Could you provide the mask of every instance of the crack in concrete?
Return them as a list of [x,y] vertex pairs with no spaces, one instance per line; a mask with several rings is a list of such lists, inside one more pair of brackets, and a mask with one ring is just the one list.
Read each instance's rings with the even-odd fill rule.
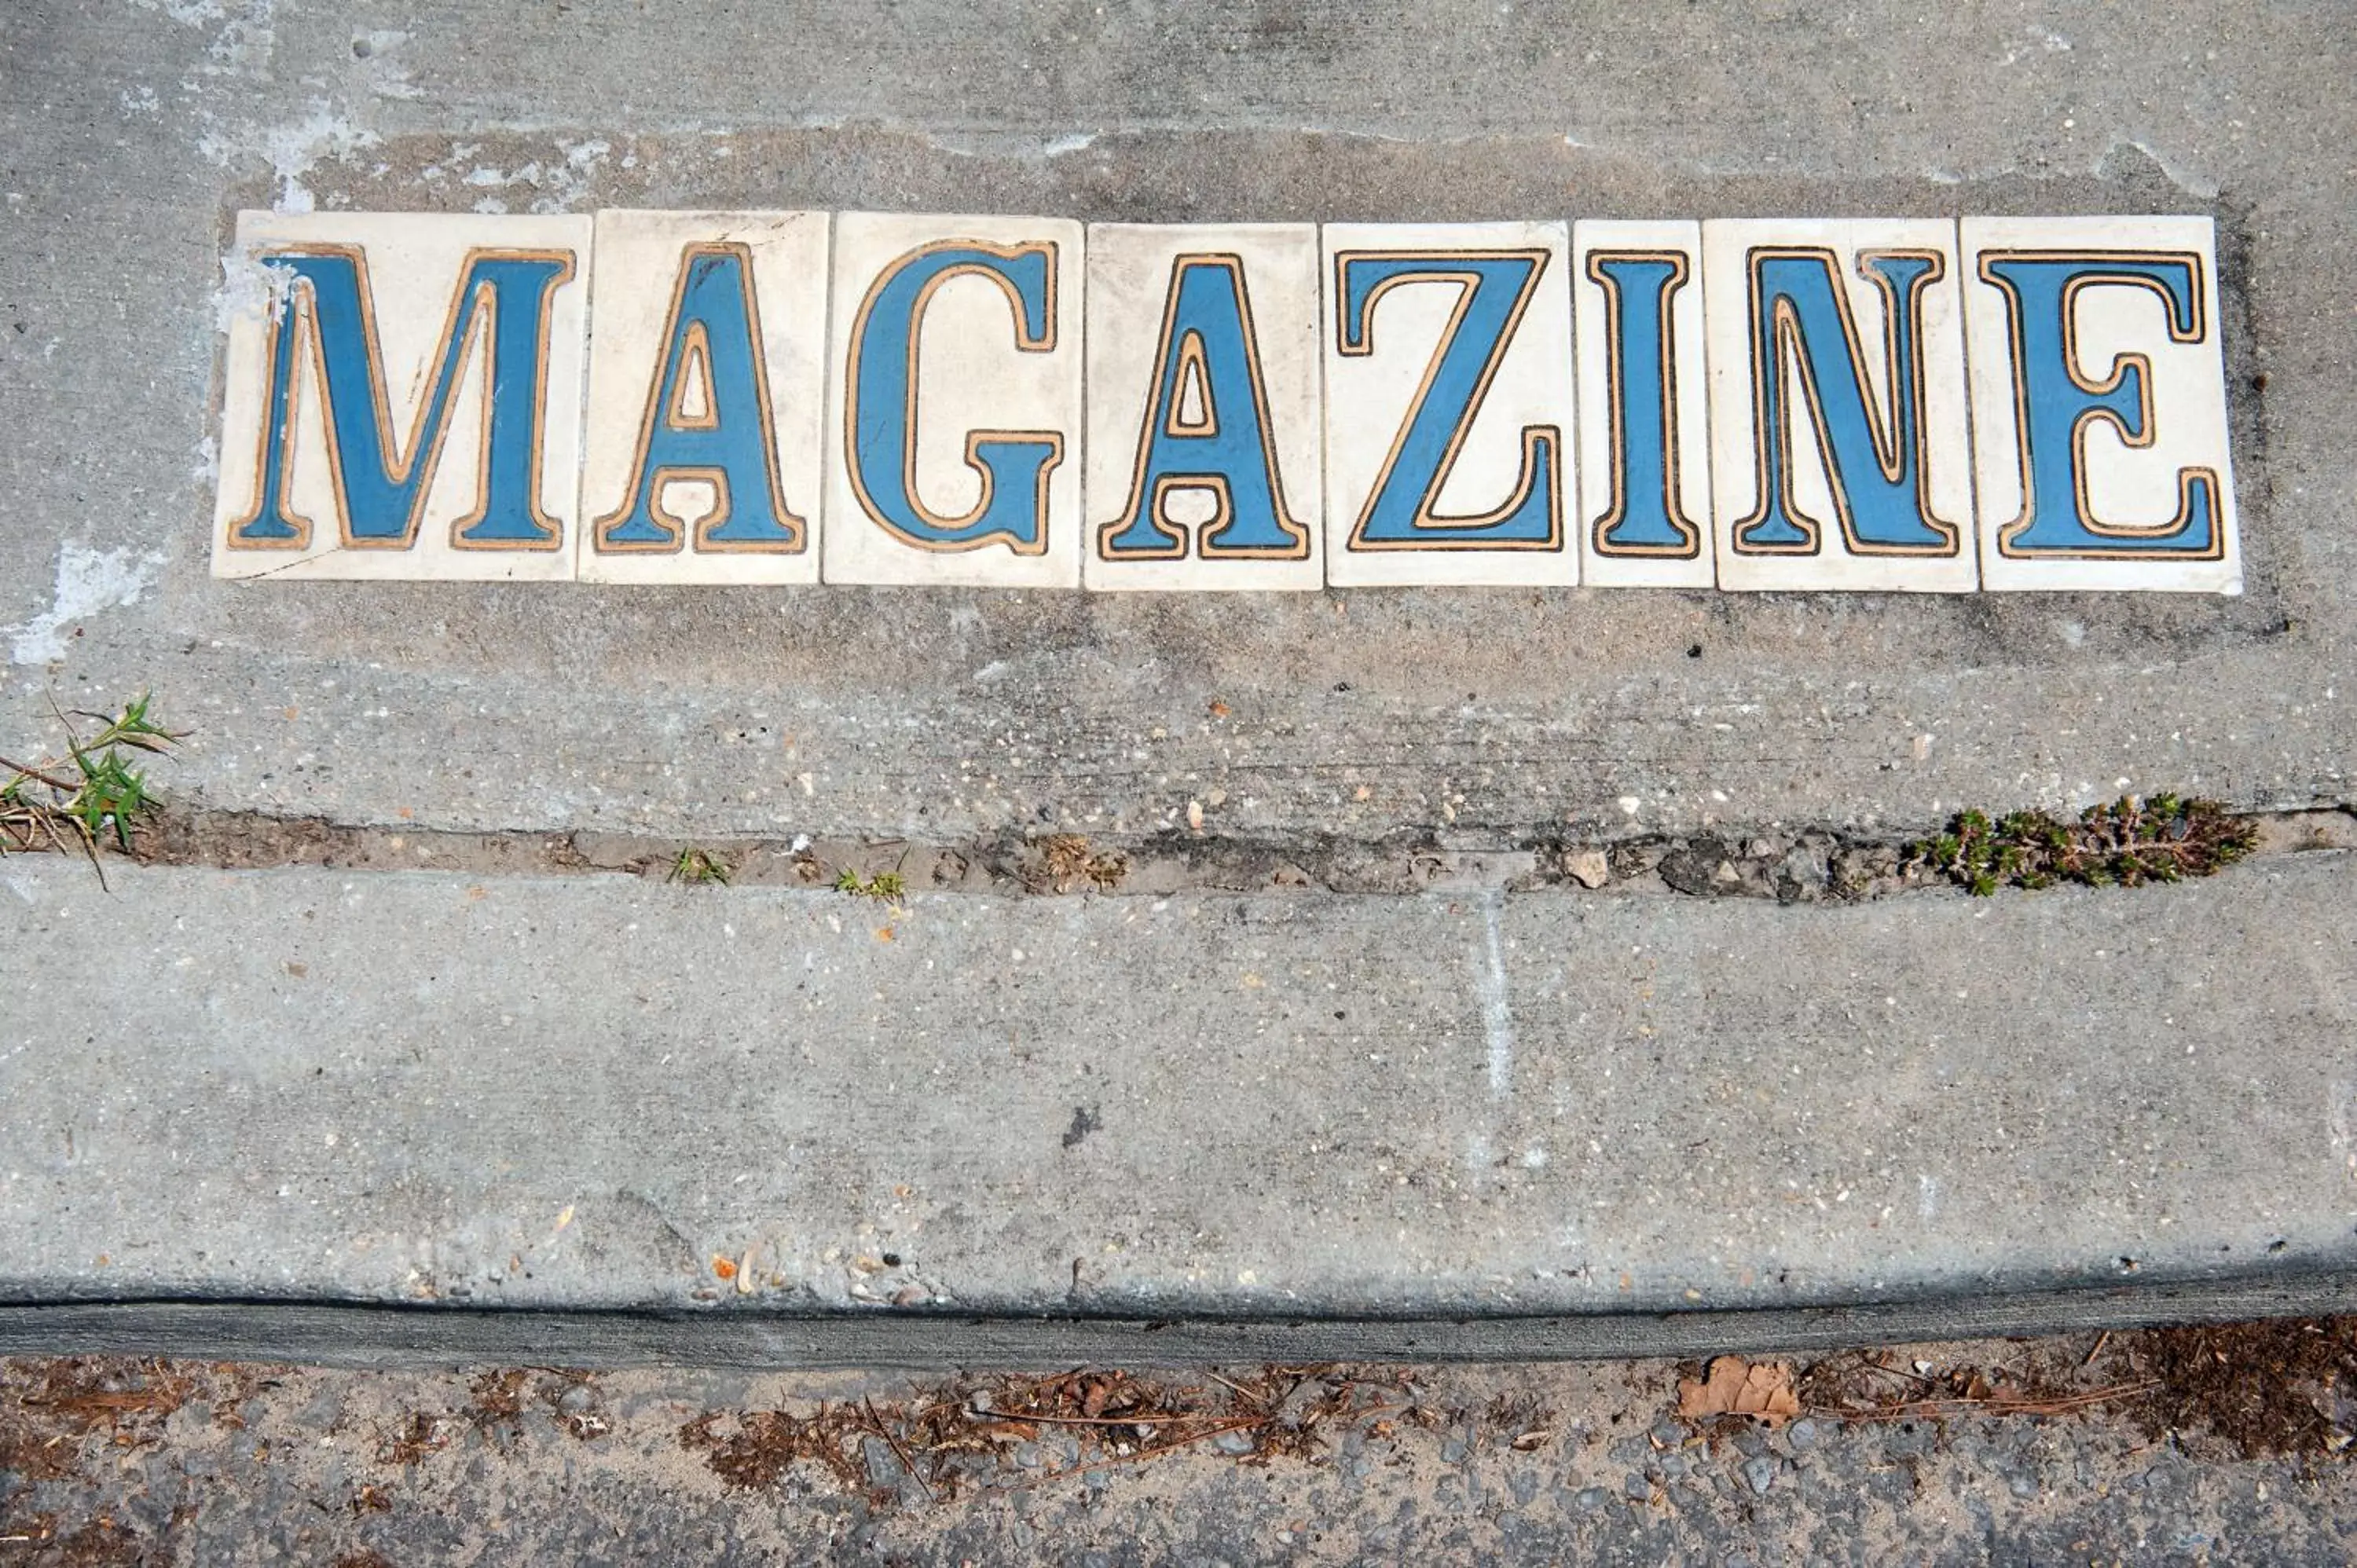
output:
[[[1790,904],[1851,903],[1913,891],[1955,891],[1945,874],[1914,862],[1910,850],[1921,835],[1787,827],[1584,840],[1545,827],[1477,832],[1406,826],[1374,839],[1308,832],[1282,838],[1176,831],[1109,838],[1021,832],[948,843],[900,837],[709,839],[616,832],[416,830],[232,810],[167,807],[142,825],[133,854],[145,864],[239,871],[315,865],[364,873],[425,870],[514,878],[610,875],[747,886],[832,887],[846,872],[866,885],[895,875],[909,892],[1157,897],[1201,892],[1316,892],[1353,895],[1493,895],[1555,888],[1607,896],[1749,897]],[[2251,858],[2357,848],[2357,811],[2338,807],[2238,813],[2259,830]],[[683,869],[685,851],[705,859]]]

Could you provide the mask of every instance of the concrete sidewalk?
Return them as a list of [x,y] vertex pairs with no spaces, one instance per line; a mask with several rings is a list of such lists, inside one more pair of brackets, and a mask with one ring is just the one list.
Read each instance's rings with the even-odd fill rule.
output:
[[[1962,806],[2072,808],[2128,789],[2212,794],[2243,810],[2351,804],[2357,211],[2357,22],[2338,4],[1721,9],[1577,5],[797,7],[497,7],[238,0],[108,7],[17,0],[0,19],[0,755],[40,752],[58,703],[95,709],[146,689],[192,740],[158,785],[274,843],[286,817],[366,838],[365,870],[110,867],[23,858],[0,865],[10,1001],[0,1012],[0,1299],[19,1305],[189,1298],[788,1313],[1101,1314],[1146,1319],[1634,1314],[1980,1298],[2072,1285],[2258,1288],[2357,1265],[2357,992],[2347,858],[2274,856],[2197,886],[1816,905],[1534,892],[1134,892],[1067,899],[921,890],[904,909],[834,893],[382,868],[420,832],[951,844],[1055,832],[1350,849],[1411,837],[1459,855],[1645,834],[1926,832]],[[2192,210],[2219,218],[2248,590],[2243,598],[1417,591],[1139,598],[936,591],[220,584],[207,575],[221,250],[239,206],[406,209],[799,206],[1039,211],[1099,220]]]
[[[1193,800],[1213,832],[1378,838],[1405,823],[1480,837],[1545,823],[1596,832],[1781,823],[1926,826],[1964,803],[2082,803],[2131,788],[2210,793],[2251,806],[2341,802],[2357,739],[2349,667],[2351,317],[2344,264],[2357,195],[2344,147],[2351,21],[2338,6],[2179,6],[2158,18],[2071,5],[1918,23],[1905,7],[1869,7],[1848,34],[1805,14],[1757,28],[1693,8],[1631,24],[1619,6],[1218,6],[1207,16],[920,5],[894,25],[825,6],[773,33],[718,9],[654,22],[619,4],[486,26],[462,5],[211,5],[105,12],[35,3],[0,21],[0,141],[11,153],[0,253],[0,401],[14,434],[0,456],[0,620],[11,656],[0,742],[45,723],[43,691],[104,701],[152,686],[202,736],[175,779],[199,803],[384,826],[954,837],[1044,826],[1135,833],[1180,825]],[[2247,557],[2246,596],[1824,596],[1436,590],[1122,597],[1054,594],[215,583],[206,574],[221,257],[234,208],[274,201],[373,209],[761,205],[1046,211],[1097,220],[2203,210],[2218,214]]]

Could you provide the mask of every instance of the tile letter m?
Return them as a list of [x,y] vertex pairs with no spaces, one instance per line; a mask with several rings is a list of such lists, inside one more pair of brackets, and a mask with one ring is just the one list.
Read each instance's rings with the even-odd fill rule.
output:
[[259,448],[259,492],[253,513],[229,530],[231,548],[307,549],[313,521],[290,506],[289,476],[307,383],[321,397],[328,476],[343,546],[402,551],[413,546],[470,360],[481,356],[482,407],[472,510],[453,522],[451,543],[459,549],[556,551],[564,543],[562,524],[541,505],[538,457],[545,419],[551,295],[574,274],[574,257],[564,252],[478,249],[467,254],[405,441],[397,445],[367,260],[354,246],[276,247],[256,258],[275,274],[266,354],[269,378]]

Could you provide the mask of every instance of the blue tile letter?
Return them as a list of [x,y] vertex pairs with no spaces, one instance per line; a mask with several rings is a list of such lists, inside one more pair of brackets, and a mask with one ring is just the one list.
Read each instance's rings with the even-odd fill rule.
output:
[[[748,247],[737,242],[692,245],[683,256],[657,380],[646,406],[626,508],[595,524],[600,551],[675,552],[683,545],[681,521],[662,510],[658,497],[671,480],[702,479],[716,488],[716,505],[697,521],[698,550],[793,552],[804,547],[804,522],[788,509],[780,489],[773,409]],[[694,370],[703,380],[693,413],[689,412],[687,375]]]
[[1160,521],[1164,493],[1175,488],[1207,488],[1218,496],[1219,514],[1200,530],[1200,553],[1203,558],[1301,559],[1309,553],[1309,529],[1286,512],[1243,259],[1230,254],[1182,254],[1174,263],[1129,499],[1121,517],[1099,528],[1100,551],[1109,559],[1171,559],[1188,553],[1187,537]]
[[555,551],[564,543],[562,524],[544,510],[539,492],[550,295],[574,273],[573,255],[561,252],[475,250],[467,256],[424,399],[406,446],[393,446],[384,371],[371,303],[367,261],[351,246],[270,249],[256,259],[286,275],[286,283],[270,321],[260,492],[254,511],[229,530],[231,547],[299,551],[308,545],[310,523],[287,506],[285,481],[295,427],[297,348],[307,343],[316,358],[330,440],[332,479],[345,547],[407,550],[414,542],[424,502],[443,448],[462,366],[471,351],[489,354],[479,503],[455,527],[457,548]]
[[1442,517],[1437,498],[1549,258],[1545,250],[1522,252],[1345,252],[1338,256],[1338,350],[1346,357],[1372,351],[1372,306],[1385,290],[1407,280],[1442,278],[1462,282],[1463,295],[1405,424],[1348,543],[1354,548],[1557,548],[1563,541],[1559,430],[1537,424],[1523,428],[1523,466],[1512,495],[1489,513],[1473,517]]
[[2129,285],[2152,291],[2165,303],[2170,339],[2197,344],[2207,337],[2200,257],[2193,255],[2072,254],[1990,252],[1979,258],[1980,277],[2004,292],[2009,312],[2025,505],[2019,518],[1997,530],[1997,549],[2006,555],[2213,560],[2222,555],[2219,474],[2206,467],[2185,467],[2179,471],[2179,504],[2176,519],[2159,528],[2104,528],[2092,516],[2081,451],[2083,433],[2092,423],[2109,422],[2128,447],[2148,447],[2157,435],[2145,360],[2124,354],[2107,384],[2093,384],[2083,373],[2076,338],[2075,295],[2091,285]]
[[1674,374],[1669,301],[1675,291],[1687,284],[1688,259],[1678,251],[1593,252],[1587,272],[1603,292],[1608,337],[1606,363],[1609,394],[1610,505],[1596,525],[1596,549],[1599,554],[1692,558],[1703,550],[1702,530],[1680,510],[1673,467],[1675,446],[1672,404]]
[[899,539],[921,550],[966,550],[1000,538],[1019,556],[1047,552],[1048,475],[1064,455],[1060,433],[976,430],[966,435],[966,461],[983,476],[981,499],[966,516],[954,518],[931,512],[916,495],[917,338],[928,301],[943,284],[962,274],[976,274],[996,284],[1007,297],[1018,351],[1047,354],[1055,349],[1058,253],[1052,242],[1003,247],[955,241],[922,247],[898,260],[877,279],[859,307],[852,328],[845,408],[847,456],[855,492],[864,512]]
[[1859,257],[1860,269],[1878,288],[1886,306],[1890,416],[1886,422],[1871,396],[1857,331],[1830,251],[1797,247],[1756,249],[1749,253],[1754,425],[1760,478],[1759,510],[1735,525],[1735,547],[1740,553],[1815,553],[1817,522],[1797,514],[1793,503],[1793,475],[1786,392],[1788,367],[1796,367],[1834,486],[1835,506],[1852,554],[1949,555],[1960,547],[1960,526],[1931,517],[1925,484],[1921,337],[1923,287],[1942,275],[1943,259],[1935,253],[1869,251]]

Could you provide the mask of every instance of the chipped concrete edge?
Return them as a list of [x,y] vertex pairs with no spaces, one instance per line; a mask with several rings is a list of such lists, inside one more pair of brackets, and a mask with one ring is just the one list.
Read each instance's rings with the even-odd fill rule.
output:
[[1335,1318],[1150,1320],[1134,1317],[856,1313],[801,1316],[749,1313],[550,1312],[265,1301],[125,1300],[0,1305],[0,1357],[134,1355],[392,1370],[501,1363],[607,1369],[656,1364],[739,1370],[1111,1365],[1177,1367],[1261,1363],[1531,1361],[1690,1357],[1721,1353],[1824,1351],[1885,1343],[2016,1337],[2341,1313],[2357,1309],[2357,1267],[2341,1266],[2190,1281],[1943,1295],[1856,1305],[1691,1312],[1395,1319]]

